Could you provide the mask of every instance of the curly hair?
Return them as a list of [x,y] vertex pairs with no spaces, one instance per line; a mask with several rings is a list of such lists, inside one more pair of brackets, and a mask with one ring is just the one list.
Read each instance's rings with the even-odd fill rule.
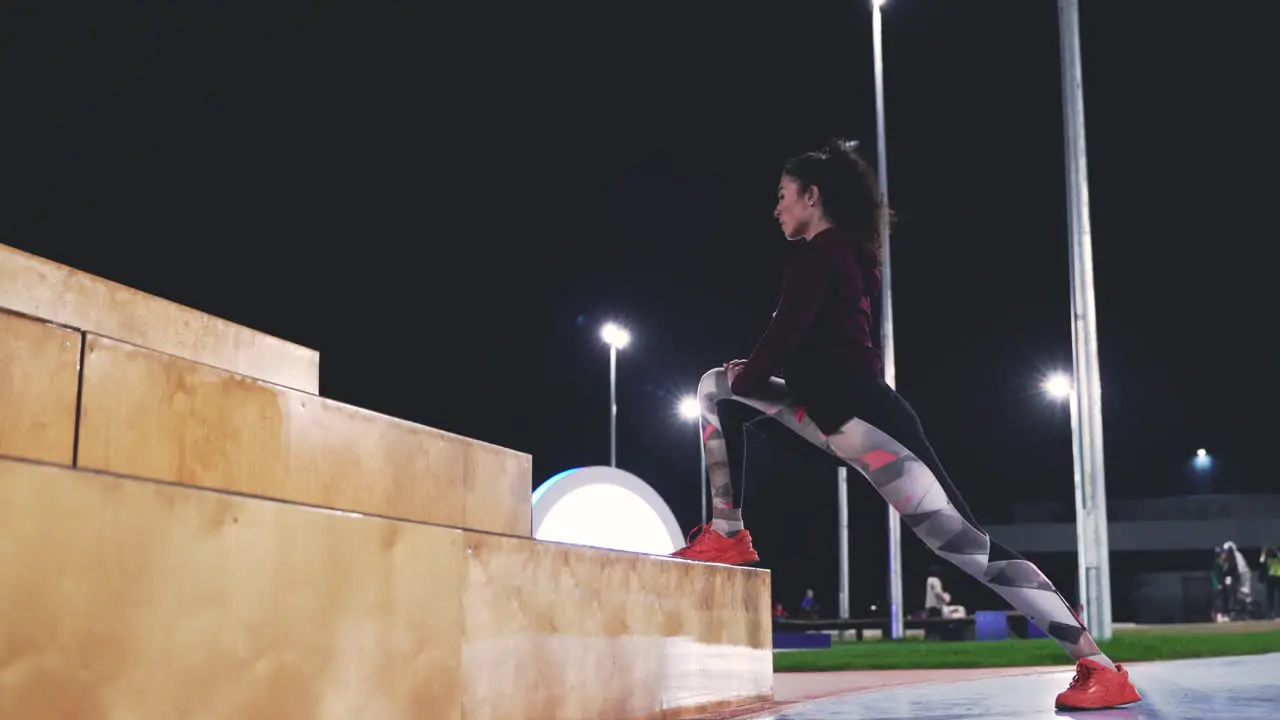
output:
[[801,193],[816,186],[821,194],[823,213],[835,226],[851,232],[863,248],[878,261],[882,259],[885,226],[891,215],[874,171],[858,152],[858,142],[832,138],[823,148],[793,157],[785,163],[782,173],[796,181]]

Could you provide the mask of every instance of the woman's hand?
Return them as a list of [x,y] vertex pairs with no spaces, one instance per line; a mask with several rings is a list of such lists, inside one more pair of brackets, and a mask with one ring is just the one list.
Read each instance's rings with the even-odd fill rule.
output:
[[726,371],[730,387],[738,375],[742,370],[747,362],[746,360],[738,359],[726,363],[721,367]]

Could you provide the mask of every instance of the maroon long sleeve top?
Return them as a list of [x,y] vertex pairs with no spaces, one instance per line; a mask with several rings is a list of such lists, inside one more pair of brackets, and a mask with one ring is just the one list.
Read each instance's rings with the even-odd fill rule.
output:
[[799,245],[785,269],[781,298],[771,322],[730,389],[736,394],[750,396],[760,389],[772,375],[782,375],[795,400],[802,405],[822,398],[845,377],[856,372],[882,377],[883,367],[880,351],[872,339],[873,312],[870,297],[879,293],[879,271],[874,259],[858,247],[852,235],[831,227]]

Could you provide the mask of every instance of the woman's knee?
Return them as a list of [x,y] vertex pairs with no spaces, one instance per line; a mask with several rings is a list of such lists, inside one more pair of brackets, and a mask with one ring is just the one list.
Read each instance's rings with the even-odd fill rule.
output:
[[723,368],[715,368],[706,372],[700,380],[698,390],[698,396],[702,398],[710,395],[716,397],[731,395],[727,373]]

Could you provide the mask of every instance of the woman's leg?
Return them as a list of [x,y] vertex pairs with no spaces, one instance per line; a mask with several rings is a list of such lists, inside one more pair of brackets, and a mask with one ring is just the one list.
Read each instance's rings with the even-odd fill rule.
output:
[[[936,553],[987,585],[1058,643],[1076,660],[1087,659],[1112,670],[1117,666],[1100,650],[1069,604],[1036,566],[1010,549],[992,541],[980,527],[943,470],[924,433],[915,411],[890,387],[878,379],[858,381],[846,400],[848,408],[823,407],[823,417],[857,417],[844,423],[828,437],[803,408],[796,408],[782,381],[772,379],[766,391],[750,398],[732,395],[724,370],[708,372],[698,387],[703,416],[703,441],[714,508],[718,508],[722,527],[741,527],[741,507],[736,503],[730,467],[731,448],[726,448],[725,437],[742,436],[742,427],[723,427],[717,406],[726,400],[747,405],[759,414],[748,423],[769,417],[863,473],[877,490],[901,514],[905,523]],[[1140,697],[1127,685],[1112,694],[1113,705],[1136,701]],[[1086,682],[1078,691],[1091,692]]]
[[942,469],[912,408],[886,384],[879,380],[859,383],[852,395],[858,414],[828,437],[832,452],[861,471],[878,491],[901,515],[904,522],[937,554],[980,580],[1061,645],[1077,662],[1077,673],[1069,688],[1058,695],[1055,704],[1058,709],[1104,709],[1130,704],[1142,699],[1124,671],[1103,654],[1068,603],[1037,567],[1011,550],[992,541],[978,525]]
[[744,432],[747,426],[766,419],[775,420],[820,447],[825,447],[825,438],[813,422],[795,409],[785,383],[775,378],[771,379],[764,392],[752,397],[737,396],[730,391],[727,375],[724,370],[714,370],[704,375],[699,386],[698,394],[702,411],[702,436],[712,502],[712,525],[723,533],[722,527],[732,532],[741,529],[741,497],[745,475],[743,460]]
[[772,419],[863,473],[925,543],[939,555],[991,587],[1076,658],[1091,657],[1110,667],[1113,663],[1103,655],[1067,603],[1038,568],[1013,551],[991,541],[977,523],[941,467],[912,408],[895,392],[879,380],[860,382],[858,390],[850,394],[843,417],[857,415],[828,438],[805,410],[796,407],[783,381],[772,379],[764,392],[748,398],[732,394],[725,371],[713,370],[702,377],[698,393],[702,414],[702,436],[712,502],[711,529],[728,538],[742,530],[741,487],[744,471],[741,461],[744,427],[764,419]]
[[1017,553],[992,541],[982,530],[947,477],[926,438],[915,412],[897,393],[880,381],[861,387],[856,398],[858,415],[828,438],[833,453],[863,473],[886,500],[899,511],[903,520],[934,552],[987,585],[1051,637],[1076,659],[1089,658],[1107,667],[1115,666],[1100,650],[1071,607],[1039,569]]
[[750,397],[734,395],[730,389],[727,374],[722,368],[705,373],[699,385],[698,394],[701,411],[701,426],[705,460],[712,503],[712,520],[695,540],[674,554],[689,559],[736,564],[757,561],[758,557],[750,544],[750,535],[744,531],[741,506],[745,477],[744,453],[746,428],[760,421],[774,420],[820,448],[826,449],[825,437],[815,423],[801,410],[795,408],[784,383],[774,377],[760,394]]

